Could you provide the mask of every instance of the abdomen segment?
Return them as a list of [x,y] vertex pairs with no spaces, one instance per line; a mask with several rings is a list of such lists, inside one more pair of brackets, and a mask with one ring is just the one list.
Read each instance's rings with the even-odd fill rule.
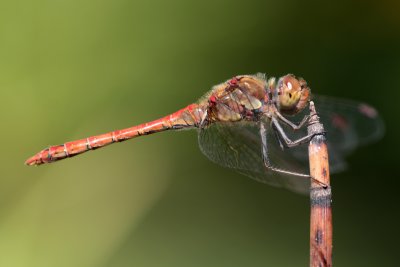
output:
[[157,120],[128,128],[114,131],[108,133],[90,137],[65,143],[60,145],[52,146],[43,150],[26,160],[25,165],[40,165],[45,163],[49,163],[69,157],[75,156],[83,153],[87,151],[97,149],[116,142],[120,142],[140,136],[172,129],[179,129],[197,127],[200,123],[205,111],[203,108],[196,104],[192,104],[176,112]]

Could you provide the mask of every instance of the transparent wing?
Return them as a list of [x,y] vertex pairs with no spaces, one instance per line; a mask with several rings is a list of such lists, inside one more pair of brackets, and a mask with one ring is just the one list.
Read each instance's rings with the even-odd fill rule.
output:
[[[344,157],[349,154],[358,147],[375,141],[379,139],[383,136],[385,129],[383,121],[376,110],[367,104],[361,102],[319,95],[314,95],[313,99],[318,114],[327,134],[327,141],[329,152],[330,169],[332,174],[346,169],[347,164]],[[302,162],[308,162],[307,147],[301,149],[287,151]],[[293,118],[294,122],[300,120],[304,113]],[[285,128],[285,131],[290,133],[291,129]],[[296,136],[295,132],[292,136]]]
[[[214,123],[199,131],[199,144],[202,152],[212,161],[222,166],[234,169],[239,172],[256,180],[273,186],[284,187],[292,191],[300,193],[307,193],[309,188],[309,179],[307,178],[281,174],[264,167],[262,152],[262,147],[259,129],[259,124],[255,122],[246,122],[220,122]],[[292,155],[281,149],[273,131],[270,126],[269,121],[266,121],[267,134],[268,152],[270,162],[272,166],[280,169],[307,174],[308,167]]]
[[[288,175],[282,175],[264,167],[261,149],[262,147],[258,123],[254,122],[241,122],[225,123],[219,122],[200,130],[199,135],[199,144],[202,152],[212,161],[225,167],[232,168],[243,174],[261,182],[276,186],[284,187],[292,191],[303,193],[307,193],[309,188],[309,179]],[[326,130],[329,153],[330,169],[332,173],[344,170],[346,166],[345,156],[358,147],[374,141],[382,137],[384,130],[384,125],[381,118],[373,107],[360,102],[317,95],[313,97],[317,111]],[[281,147],[275,132],[268,121],[264,121],[267,131],[268,155],[271,165],[280,169],[306,174],[308,173],[308,157],[307,144],[290,149]],[[294,131],[282,122],[282,126],[289,137],[294,140],[306,135],[306,129]],[[299,122],[308,111],[308,109],[289,120]]]

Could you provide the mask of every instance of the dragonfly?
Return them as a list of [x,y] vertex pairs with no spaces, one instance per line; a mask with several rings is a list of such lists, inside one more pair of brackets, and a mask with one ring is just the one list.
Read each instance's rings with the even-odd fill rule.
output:
[[305,129],[310,118],[306,108],[312,99],[316,106],[320,119],[326,131],[331,173],[343,171],[347,165],[345,157],[358,147],[379,139],[384,134],[384,125],[377,111],[370,105],[361,102],[312,94],[305,79],[288,74],[277,79],[273,77],[267,78],[265,74],[258,73],[254,75],[239,75],[215,86],[195,103],[189,105],[171,114],[156,120],[128,128],[48,147],[26,160],[26,165],[40,165],[71,157],[115,143],[141,136],[170,130],[197,129],[199,146],[203,154],[212,161],[225,167],[233,169],[260,182],[288,189],[292,191],[305,194],[309,192],[310,181],[307,146],[305,145],[313,136],[307,134]]

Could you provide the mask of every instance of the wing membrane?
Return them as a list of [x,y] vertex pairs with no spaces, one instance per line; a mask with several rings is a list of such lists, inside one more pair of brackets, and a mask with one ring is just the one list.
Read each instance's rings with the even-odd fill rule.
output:
[[[309,179],[290,175],[284,175],[265,168],[262,156],[262,149],[261,140],[259,132],[259,125],[255,122],[240,122],[220,122],[214,123],[199,131],[199,142],[201,150],[210,160],[222,166],[234,169],[243,174],[256,180],[273,186],[284,187],[295,192],[304,193],[308,192],[309,184]],[[267,138],[268,142],[268,153],[270,161],[273,166],[281,169],[304,173],[307,174],[307,168],[295,158],[291,154],[287,154],[281,149],[273,131],[267,120],[266,127],[268,130]]]
[[[314,95],[313,100],[315,103],[318,114],[327,134],[327,141],[329,152],[330,173],[336,173],[345,170],[347,166],[345,157],[358,147],[375,141],[379,139],[383,136],[385,129],[382,119],[374,108],[364,103],[350,100],[318,95]],[[296,150],[288,150],[288,152],[302,162],[308,162],[307,148],[304,147]],[[285,129],[288,134],[292,133],[292,139],[297,137],[292,130],[287,127]],[[300,120],[305,114],[304,113],[293,118],[294,122]]]
[[[239,122],[216,122],[199,131],[199,144],[202,152],[212,161],[222,166],[234,169],[258,181],[275,186],[284,187],[290,190],[301,193],[307,193],[309,188],[309,179],[277,173],[264,167],[262,155],[262,146],[259,131],[259,122],[251,122],[241,121]],[[317,95],[313,98],[318,113],[327,133],[327,140],[329,152],[330,169],[332,173],[344,170],[346,166],[344,157],[357,147],[379,139],[384,134],[384,124],[375,109],[360,102]],[[309,172],[307,144],[293,148],[282,148],[271,125],[269,120],[264,120],[267,131],[268,156],[272,166],[288,171],[307,174]],[[282,122],[282,126],[289,137],[293,140],[306,135],[306,128],[294,131]],[[298,123],[308,111],[307,109],[290,120]]]

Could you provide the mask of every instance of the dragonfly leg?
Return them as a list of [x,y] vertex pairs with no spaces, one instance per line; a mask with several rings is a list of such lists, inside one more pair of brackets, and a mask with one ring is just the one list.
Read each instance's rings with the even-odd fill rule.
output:
[[283,174],[296,176],[299,177],[306,178],[310,178],[312,177],[308,174],[294,172],[277,168],[271,165],[270,161],[269,160],[268,153],[267,136],[265,127],[263,123],[261,123],[260,126],[260,134],[262,145],[262,156],[264,164],[264,167],[269,170],[272,171]]
[[261,123],[260,126],[260,135],[262,143],[262,156],[264,164],[264,167],[269,170],[272,171],[282,174],[296,176],[298,177],[311,179],[315,181],[325,188],[329,187],[328,186],[317,179],[308,174],[301,173],[295,172],[290,171],[277,168],[271,165],[268,155],[268,148],[266,135],[266,131],[265,127],[263,123]]
[[279,144],[280,148],[283,150],[285,149],[285,145],[284,147],[283,142],[281,139],[282,139],[276,130],[272,131],[274,132],[274,137],[275,135],[276,140]]
[[275,112],[279,119],[283,122],[289,126],[294,130],[298,130],[302,128],[308,121],[310,117],[309,115],[305,115],[300,123],[297,125],[286,118],[280,113],[276,111],[277,112]]
[[278,119],[272,118],[272,122],[275,129],[278,134],[278,135],[286,146],[289,148],[294,147],[308,142],[312,139],[311,138],[320,133],[317,133],[309,134],[303,137],[293,141],[288,137],[287,136],[285,132],[279,123]]

